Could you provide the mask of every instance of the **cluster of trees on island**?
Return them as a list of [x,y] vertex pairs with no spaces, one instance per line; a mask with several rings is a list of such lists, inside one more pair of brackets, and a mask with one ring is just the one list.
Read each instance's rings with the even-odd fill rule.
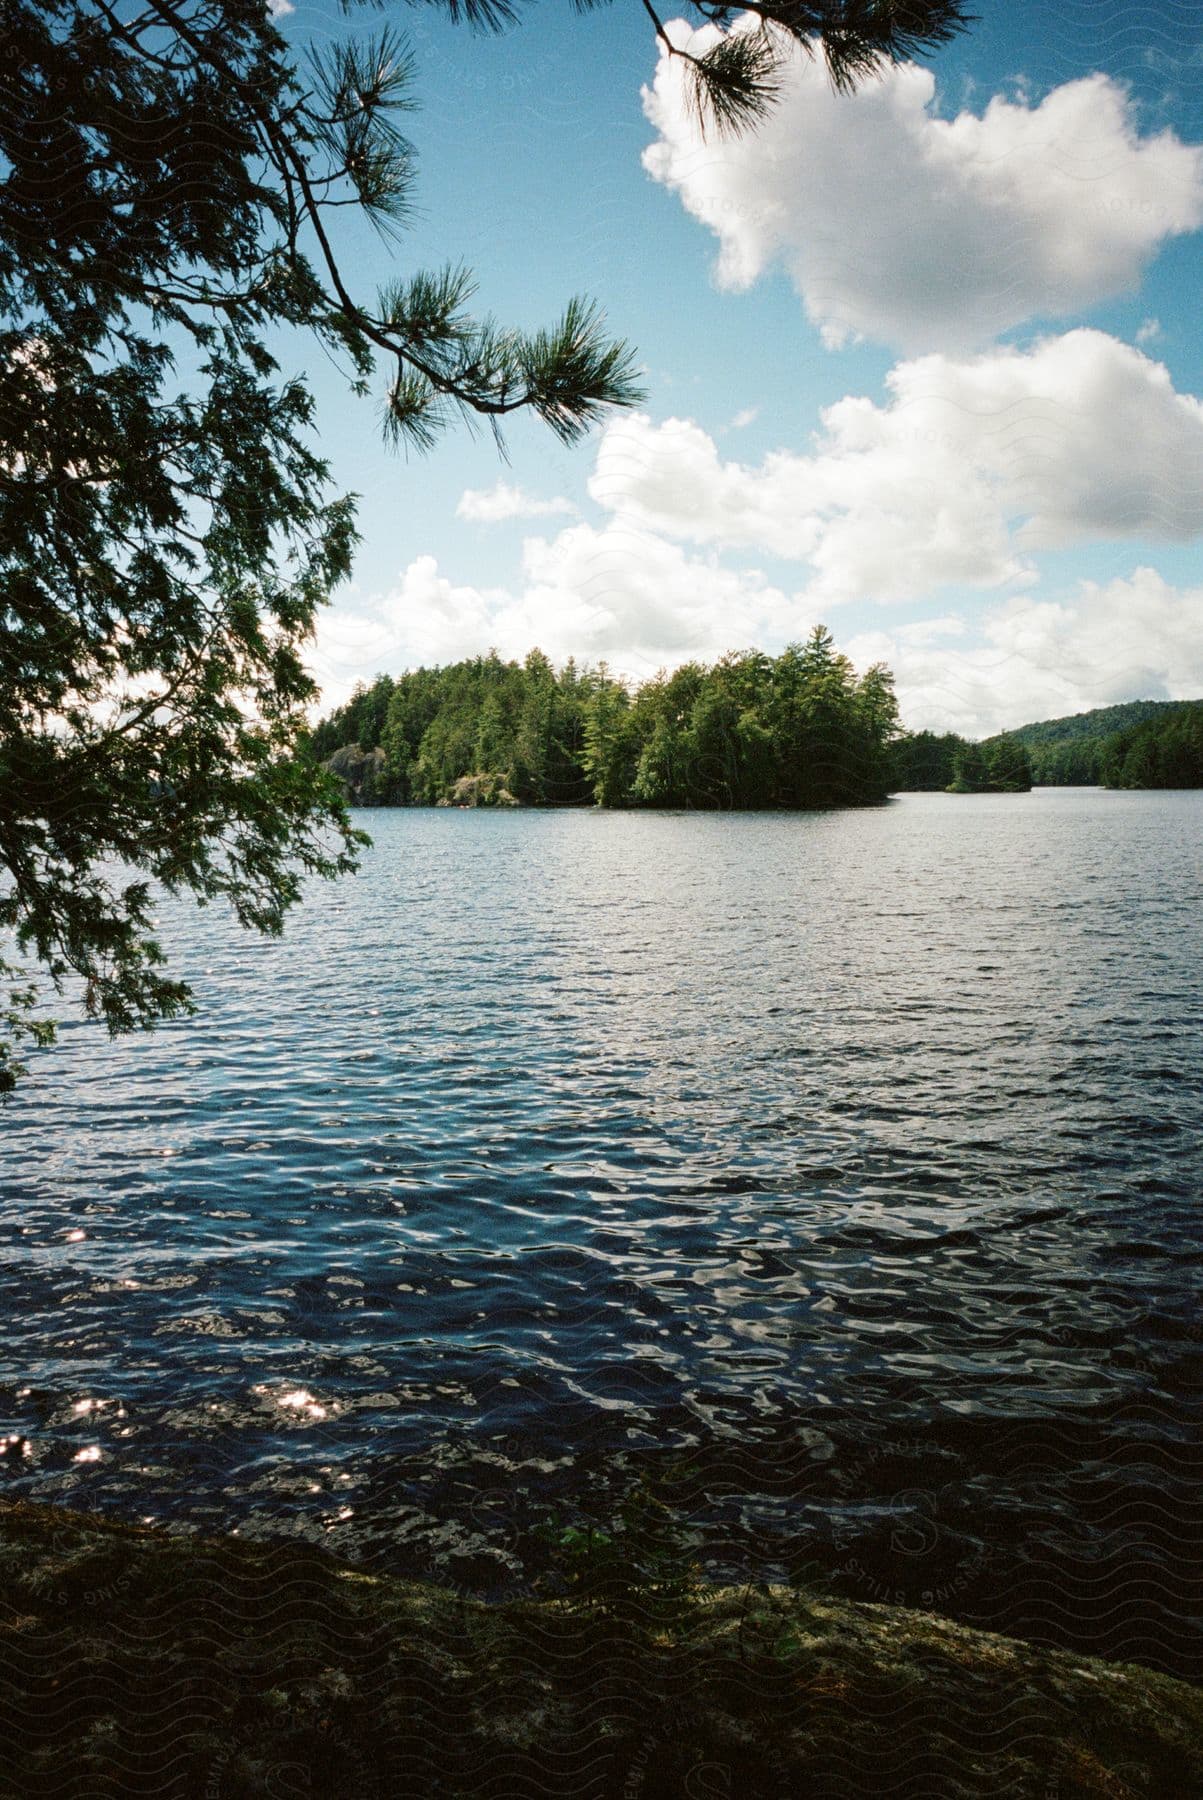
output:
[[727,655],[709,667],[693,661],[632,688],[602,665],[584,669],[571,660],[559,671],[536,649],[520,664],[491,654],[441,668],[422,668],[393,679],[384,675],[314,729],[310,750],[342,775],[361,804],[475,803],[723,808],[794,808],[881,803],[891,789],[898,713],[892,678],[881,664],[859,675],[821,626],[803,644],[791,645],[775,658],[758,652]]
[[786,808],[876,804],[903,789],[938,787],[960,792],[1022,791],[1032,784],[1023,747],[1009,737],[985,748],[958,738],[901,732],[892,676],[880,663],[859,675],[822,626],[775,658],[756,651],[729,654],[710,666],[693,661],[632,688],[602,665],[581,667],[571,658],[559,672],[537,648],[520,663],[493,654],[377,680],[313,729],[309,750],[339,775],[359,805],[453,804],[600,805],[611,807]]
[[891,746],[892,792],[921,791],[945,791],[957,793],[1026,792],[1033,786],[1032,762],[1026,747],[1015,734],[1005,734],[978,744],[953,733],[901,733]]
[[361,805],[506,804],[629,807],[778,808],[877,804],[897,792],[1014,793],[1039,785],[1101,784],[1113,787],[1189,787],[1203,785],[1203,702],[1136,702],[1027,726],[976,743],[955,733],[907,732],[900,727],[892,677],[883,664],[858,675],[823,627],[775,657],[755,651],[729,654],[712,665],[691,662],[633,688],[602,664],[589,668],[570,659],[558,672],[539,649],[520,663],[489,655],[375,680],[314,728],[308,750],[342,777],[352,800]]

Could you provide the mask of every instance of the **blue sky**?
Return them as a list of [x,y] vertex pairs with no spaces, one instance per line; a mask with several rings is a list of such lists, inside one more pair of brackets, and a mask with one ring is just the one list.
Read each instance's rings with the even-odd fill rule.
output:
[[[424,10],[385,6],[416,52],[417,212],[401,243],[386,247],[366,228],[347,233],[340,250],[362,291],[397,273],[463,258],[478,275],[481,305],[515,325],[550,323],[573,292],[594,295],[645,366],[645,407],[568,452],[533,422],[514,424],[504,466],[487,436],[451,435],[427,458],[397,458],[380,444],[378,400],[355,401],[318,351],[295,347],[319,395],[323,443],[340,484],[361,495],[357,574],[323,622],[314,663],[330,701],[377,673],[497,648],[606,660],[631,677],[754,642],[771,651],[821,618],[860,665],[879,656],[895,667],[906,722],[981,731],[1137,695],[1203,694],[1203,336],[1198,325],[1203,284],[1203,12],[1130,6],[983,4],[981,21],[954,47],[845,101],[800,62],[769,128],[734,145],[697,142],[640,6],[617,0],[590,15],[547,4],[504,38],[477,37]],[[297,5],[280,23],[296,43],[380,27],[381,13]]]

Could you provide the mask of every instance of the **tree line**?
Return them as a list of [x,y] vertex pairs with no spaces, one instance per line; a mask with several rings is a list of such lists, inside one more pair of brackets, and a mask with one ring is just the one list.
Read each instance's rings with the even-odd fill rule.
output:
[[1028,725],[976,744],[953,733],[920,732],[900,735],[890,748],[894,777],[891,791],[1018,791],[1030,786],[1099,785],[1111,788],[1190,788],[1203,786],[1203,702],[1140,702],[1104,708],[1072,717]]
[[899,728],[892,675],[879,663],[859,675],[822,626],[775,657],[758,652],[731,653],[710,666],[694,661],[632,687],[602,664],[584,668],[571,659],[559,671],[536,649],[522,663],[486,656],[376,680],[313,729],[309,752],[343,776],[359,804],[459,804],[598,805],[610,807],[795,808],[880,804],[894,786],[892,747]]
[[1190,703],[1159,714],[1106,740],[1099,753],[1099,779],[1106,787],[1156,789],[1194,788],[1203,786],[1203,703]]
[[[1032,761],[1034,780],[1041,785],[1198,785],[1198,767],[1179,754],[1168,758],[1165,771],[1174,777],[1168,780],[1137,779],[1141,772],[1134,762],[1129,772],[1132,780],[1125,780],[1121,766],[1135,729],[1150,724],[1158,742],[1165,731],[1167,746],[1176,737],[1169,724],[1171,716],[1198,703],[1186,701],[1137,700],[1104,706],[1082,713],[1023,725],[1012,734],[1027,747]],[[1146,758],[1146,772],[1152,777],[1158,770]]]
[[489,655],[375,680],[314,727],[308,739],[309,759],[331,767],[356,805],[500,805],[734,808],[794,808],[875,804],[900,791],[1025,792],[1035,785],[1102,785],[1114,788],[1179,788],[1203,786],[1203,702],[1136,702],[1034,724],[975,743],[955,733],[905,732],[899,723],[892,675],[879,663],[859,676],[822,626],[775,657],[756,651],[729,654],[710,666],[695,661],[634,687],[607,669],[570,660],[558,671],[538,648],[520,663]]
[[978,743],[952,733],[919,732],[901,734],[891,746],[891,792],[942,791],[958,793],[1025,792],[1033,786],[1033,764],[1025,745],[1014,735],[1006,734]]

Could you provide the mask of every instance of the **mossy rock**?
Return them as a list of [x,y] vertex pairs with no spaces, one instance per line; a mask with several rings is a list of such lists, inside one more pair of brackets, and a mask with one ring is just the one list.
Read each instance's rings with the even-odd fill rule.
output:
[[1195,1688],[1148,1671],[1036,1648],[913,1611],[831,1600],[788,1589],[701,1589],[672,1603],[628,1589],[619,1612],[594,1597],[486,1604],[471,1595],[360,1573],[306,1546],[181,1537],[23,1503],[0,1507],[0,1730],[0,1794],[24,1800],[178,1796],[180,1800],[280,1800],[300,1794],[348,1800],[555,1795],[640,1800],[716,1795],[862,1800],[867,1796],[1010,1796],[1040,1800],[1203,1795],[1203,1697]]

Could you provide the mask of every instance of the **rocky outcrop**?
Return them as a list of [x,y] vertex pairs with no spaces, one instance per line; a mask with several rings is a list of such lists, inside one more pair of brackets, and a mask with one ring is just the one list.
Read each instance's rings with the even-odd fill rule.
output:
[[514,796],[506,787],[504,773],[486,772],[462,777],[455,782],[449,795],[439,802],[440,805],[462,807],[499,806],[513,807],[520,804]]
[[357,745],[342,746],[322,765],[343,782],[345,800],[352,805],[373,805],[381,803],[382,779],[386,760],[383,749],[363,750]]
[[488,1606],[470,1595],[362,1573],[303,1545],[172,1536],[37,1505],[0,1506],[0,1794],[106,1800],[139,1795],[185,1800],[251,1800],[302,1794],[340,1799],[553,1795],[612,1800],[748,1795],[750,1800],[980,1797],[1046,1800],[1155,1796],[1162,1800],[1203,1794],[1203,1695],[1165,1676],[1018,1643],[928,1615],[777,1588],[663,1590],[655,1584]]

